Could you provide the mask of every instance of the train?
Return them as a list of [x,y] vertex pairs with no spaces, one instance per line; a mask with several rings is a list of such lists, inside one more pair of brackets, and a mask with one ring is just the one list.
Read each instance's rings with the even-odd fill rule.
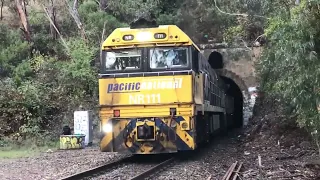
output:
[[232,121],[232,116],[234,109],[234,98],[226,93],[228,87],[211,66],[206,58],[202,54],[199,48],[185,32],[175,25],[160,25],[152,24],[132,25],[125,28],[117,28],[106,38],[101,47],[101,65],[99,75],[99,111],[101,136],[100,141],[100,152],[116,152],[126,154],[147,154],[176,153],[196,150],[200,144],[206,142],[217,133],[227,131],[228,121]]

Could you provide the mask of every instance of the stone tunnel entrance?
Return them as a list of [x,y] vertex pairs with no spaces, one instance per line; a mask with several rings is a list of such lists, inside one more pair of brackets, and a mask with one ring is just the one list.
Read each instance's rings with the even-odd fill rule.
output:
[[214,51],[209,55],[208,60],[210,65],[217,73],[226,84],[228,84],[229,88],[227,89],[226,94],[233,97],[234,99],[234,112],[232,115],[232,119],[233,119],[231,123],[228,123],[228,126],[234,128],[238,128],[244,125],[244,114],[245,98],[243,92],[246,93],[248,92],[248,89],[244,81],[236,74],[235,73],[224,68],[224,64],[222,55],[218,52]]
[[229,127],[238,128],[242,126],[243,124],[243,110],[244,100],[242,92],[238,85],[231,79],[227,77],[223,76],[220,76],[227,85],[228,83],[229,88],[226,92],[227,95],[233,97],[234,99],[234,112],[232,116],[233,122],[232,120],[232,124],[229,124]]

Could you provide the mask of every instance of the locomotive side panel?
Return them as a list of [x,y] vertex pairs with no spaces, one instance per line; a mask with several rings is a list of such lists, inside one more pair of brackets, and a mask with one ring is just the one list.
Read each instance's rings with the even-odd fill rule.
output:
[[201,53],[199,52],[199,58],[200,75],[202,78],[203,103],[205,105],[204,110],[204,111],[215,112],[225,112],[224,107],[225,109],[225,95],[223,83],[220,78],[216,73],[211,67],[209,63]]

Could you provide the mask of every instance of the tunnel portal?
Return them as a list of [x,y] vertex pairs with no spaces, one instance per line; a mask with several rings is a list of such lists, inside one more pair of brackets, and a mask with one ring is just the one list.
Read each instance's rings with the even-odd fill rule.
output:
[[227,77],[221,76],[220,76],[224,83],[228,85],[229,87],[226,92],[227,95],[233,97],[234,99],[234,112],[232,115],[232,123],[230,123],[229,122],[228,127],[237,128],[241,127],[243,124],[243,110],[244,100],[242,92],[238,85],[231,79]]
[[219,52],[215,51],[213,51],[209,56],[208,61],[212,69],[214,69],[228,87],[226,91],[226,94],[233,97],[234,99],[234,113],[230,116],[232,116],[232,121],[228,123],[228,127],[237,128],[243,126],[244,119],[244,115],[243,111],[244,107],[244,96],[242,92],[246,92],[247,90],[246,86],[243,80],[238,76],[236,74],[225,69],[224,68],[223,56]]

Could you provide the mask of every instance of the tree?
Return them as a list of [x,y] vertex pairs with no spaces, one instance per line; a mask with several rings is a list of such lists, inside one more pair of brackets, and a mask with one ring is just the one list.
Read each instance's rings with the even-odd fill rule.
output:
[[270,19],[268,26],[265,31],[269,42],[263,53],[262,60],[259,65],[259,69],[262,79],[261,83],[263,88],[270,93],[278,94],[287,104],[292,109],[291,113],[297,115],[297,123],[302,127],[306,128],[314,137],[318,145],[320,154],[319,132],[320,128],[320,114],[317,109],[317,101],[320,96],[317,90],[320,86],[320,66],[319,55],[320,51],[319,44],[320,34],[318,30],[320,26],[319,22],[320,16],[318,9],[320,2],[316,1],[302,1],[299,5],[294,7],[290,7],[290,11],[286,13],[280,12]]
[[100,0],[100,2],[99,6],[101,11],[105,11],[107,7],[107,0]]
[[23,0],[15,0],[17,11],[21,20],[21,22],[24,28],[22,29],[25,35],[26,40],[30,42],[32,41],[31,37],[31,33],[30,24],[29,25],[27,14],[25,1]]

